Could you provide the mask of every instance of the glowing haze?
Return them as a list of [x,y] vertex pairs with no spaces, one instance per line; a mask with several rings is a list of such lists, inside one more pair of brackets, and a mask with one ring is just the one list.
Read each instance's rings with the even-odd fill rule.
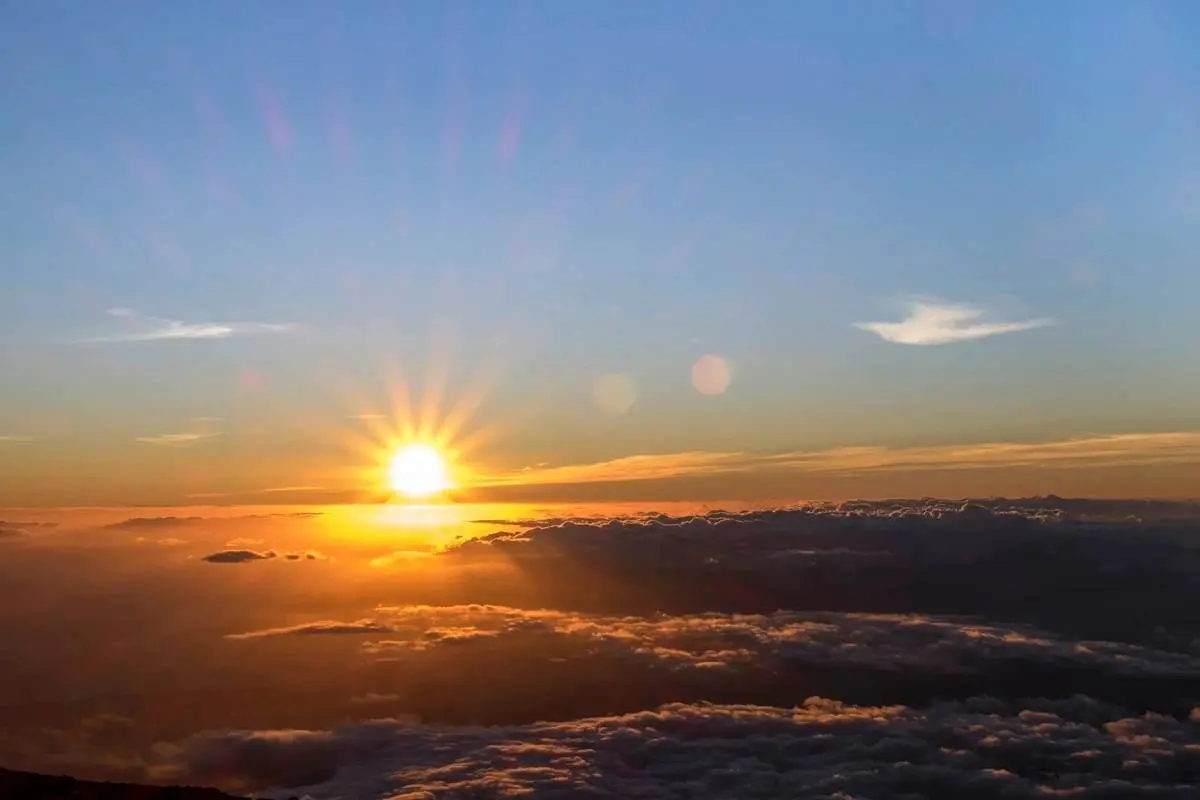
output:
[[852,19],[834,3],[771,3],[750,14],[730,3],[239,4],[79,5],[10,3],[0,17],[0,92],[8,122],[0,143],[0,381],[0,506],[328,503],[442,495],[481,501],[678,500],[989,494],[1189,495],[1200,472],[1200,377],[1193,350],[1200,337],[1195,116],[1200,8],[1191,3],[884,3]]

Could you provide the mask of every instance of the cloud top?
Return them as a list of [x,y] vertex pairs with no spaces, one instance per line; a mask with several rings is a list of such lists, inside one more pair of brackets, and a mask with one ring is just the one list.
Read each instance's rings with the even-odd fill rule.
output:
[[909,315],[901,322],[869,322],[855,323],[855,327],[874,333],[886,341],[899,344],[914,345],[936,345],[981,339],[1003,334],[1030,330],[1051,325],[1053,320],[1043,318],[1018,321],[985,321],[985,309],[968,304],[915,302],[910,305]]
[[829,798],[833,799],[934,797],[1009,798],[1194,797],[1195,747],[1190,723],[1161,715],[1132,716],[1083,698],[1060,701],[1033,700],[1008,704],[983,697],[921,709],[898,706],[857,706],[811,696],[795,708],[677,702],[640,713],[495,728],[436,728],[385,719],[322,730],[216,730],[199,733],[170,750],[169,760],[157,770],[161,779],[215,784],[241,790],[284,786],[260,796],[282,799],[301,795],[323,800],[336,798],[553,797]]

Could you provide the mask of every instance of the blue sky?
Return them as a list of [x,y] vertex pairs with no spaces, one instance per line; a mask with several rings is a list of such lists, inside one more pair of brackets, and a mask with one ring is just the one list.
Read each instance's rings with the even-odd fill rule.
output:
[[[207,417],[227,449],[251,432],[278,461],[308,450],[303,430],[344,425],[347,395],[367,396],[380,412],[390,363],[421,384],[430,358],[449,367],[453,392],[483,375],[494,375],[478,421],[506,429],[487,458],[504,465],[603,461],[633,454],[1027,441],[1106,433],[1189,431],[1196,426],[1200,383],[1195,366],[1200,129],[1197,118],[1199,8],[1186,2],[836,3],[760,2],[749,13],[733,3],[272,3],[6,3],[0,13],[0,340],[0,435],[29,440],[3,473],[31,484],[110,460],[146,465],[144,437],[189,431]],[[897,342],[856,324],[901,321],[915,302],[977,310],[980,322],[1028,328],[930,346]],[[701,396],[688,381],[692,363],[707,352],[727,359],[734,377],[721,396]],[[610,372],[629,377],[637,398],[620,414],[597,409],[592,387]],[[266,387],[247,399],[246,374]],[[228,467],[211,482],[236,481]]]

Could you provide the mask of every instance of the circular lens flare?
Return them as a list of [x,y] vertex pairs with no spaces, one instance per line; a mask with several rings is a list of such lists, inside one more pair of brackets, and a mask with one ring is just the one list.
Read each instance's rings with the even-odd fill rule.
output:
[[410,444],[402,447],[392,456],[388,465],[388,483],[391,489],[400,494],[410,498],[425,498],[444,492],[452,487],[449,470],[446,460],[436,447],[428,444]]

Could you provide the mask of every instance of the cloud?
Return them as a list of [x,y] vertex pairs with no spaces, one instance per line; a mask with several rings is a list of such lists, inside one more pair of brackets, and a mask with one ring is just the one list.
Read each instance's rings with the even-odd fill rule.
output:
[[[612,518],[565,518],[509,526],[384,573],[365,568],[379,545],[326,543],[362,571],[273,567],[183,569],[177,574],[119,566],[109,575],[73,560],[56,573],[24,566],[38,548],[19,548],[3,579],[21,609],[31,607],[51,575],[74,575],[77,581],[52,581],[79,637],[63,643],[40,635],[45,616],[0,615],[14,657],[0,664],[17,687],[77,686],[75,670],[50,671],[72,653],[107,647],[115,632],[150,623],[155,636],[129,638],[120,659],[89,674],[113,687],[108,711],[132,718],[125,744],[97,746],[80,724],[77,750],[45,730],[70,726],[71,702],[52,720],[39,704],[14,707],[0,743],[5,764],[52,764],[62,772],[150,768],[156,781],[222,784],[243,793],[274,785],[271,797],[512,796],[627,796],[905,797],[1190,796],[1200,771],[1190,715],[1200,716],[1200,555],[1192,540],[1200,503],[1078,500],[1050,496],[1010,500],[901,500],[824,503],[749,512],[714,510],[699,516],[644,513]],[[229,550],[267,551],[280,525],[208,533]],[[179,556],[143,547],[136,556],[177,563]],[[362,721],[385,713],[414,721]],[[144,685],[126,701],[116,687]],[[107,604],[75,602],[106,593]],[[107,550],[87,564],[109,564]],[[269,572],[270,591],[254,576]]]
[[[1021,501],[991,500],[967,503],[927,500],[809,504],[797,508],[741,513],[715,511],[702,516],[651,515],[620,519],[552,522],[518,531],[501,531],[451,545],[435,558],[453,563],[516,573],[506,580],[522,589],[487,588],[473,594],[483,602],[618,614],[689,613],[716,611],[768,614],[778,609],[963,615],[1022,620],[1079,637],[1137,642],[1171,649],[1200,647],[1200,625],[1180,610],[1200,606],[1200,553],[1179,539],[1180,520],[1193,525],[1200,511],[1196,503],[1110,502],[1033,498]],[[1063,591],[1066,586],[1104,587],[1085,593]]]
[[911,304],[909,316],[900,322],[877,322],[855,323],[855,327],[874,333],[889,342],[911,345],[935,345],[981,339],[1003,334],[1030,330],[1051,325],[1054,321],[1047,319],[1032,319],[1014,322],[994,321],[982,321],[986,313],[984,309],[970,305],[917,302]]
[[291,552],[284,554],[284,559],[288,561],[307,561],[328,560],[328,557],[314,551],[307,551],[305,552]]
[[792,708],[737,704],[674,703],[638,713],[493,728],[442,728],[389,720],[344,725],[326,730],[234,730],[203,732],[164,752],[167,761],[155,770],[160,779],[201,782],[246,791],[279,786],[262,797],[362,798],[505,797],[605,797],[778,798],[1004,797],[1009,798],[1192,797],[1200,759],[1190,723],[1159,715],[1131,716],[1084,699],[1006,704],[987,697],[917,709],[901,706],[857,706],[813,696]]
[[391,632],[392,628],[387,624],[375,619],[362,619],[353,622],[321,621],[233,634],[228,634],[226,638],[235,640],[246,639],[274,638],[289,636],[335,635],[355,635]]
[[183,432],[181,433],[173,433],[150,436],[136,437],[136,441],[149,444],[171,446],[180,446],[193,444],[220,434],[213,432]]
[[0,435],[0,443],[20,443],[33,441],[32,437],[17,435]]
[[182,517],[178,516],[162,516],[158,517],[132,517],[104,526],[109,529],[142,530],[150,530],[175,527],[209,521],[203,517],[197,516]]
[[756,452],[689,452],[633,455],[602,462],[528,469],[480,480],[478,486],[535,485],[644,481],[764,472],[831,475],[889,471],[1037,468],[1075,469],[1141,466],[1156,464],[1200,463],[1200,432],[1138,433],[1102,435],[1029,443],[988,443],[900,448],[884,447],[841,447],[822,451]]
[[184,321],[140,315],[130,309],[114,308],[106,312],[112,317],[129,321],[138,329],[124,333],[85,339],[82,343],[105,343],[138,342],[169,340],[205,340],[285,333],[296,330],[296,326],[289,323],[240,322],[218,323],[188,323]]
[[39,531],[51,530],[58,527],[58,523],[50,522],[18,521],[12,521],[0,519],[0,542],[14,542],[28,539]]
[[[246,521],[277,519],[292,519],[296,520],[317,518],[323,515],[323,511],[297,511],[292,512],[260,513],[208,517],[195,515],[187,516],[133,517],[105,525],[106,529],[141,530],[170,528],[201,523],[213,525]],[[261,543],[261,540],[252,540],[256,543]]]
[[211,563],[224,564],[237,564],[271,560],[279,558],[290,562],[328,560],[326,556],[314,551],[289,552],[280,554],[273,550],[261,551],[246,549],[228,549],[203,556],[201,560]]
[[362,704],[395,703],[401,699],[399,695],[391,694],[382,694],[369,692],[364,695],[354,697],[349,701],[353,704]]
[[515,657],[523,648],[593,658],[601,652],[626,661],[638,657],[651,666],[708,670],[715,667],[756,671],[764,668],[808,671],[810,667],[875,670],[893,675],[953,676],[990,675],[998,668],[1024,664],[1028,674],[1040,669],[1092,671],[1116,680],[1122,677],[1189,678],[1200,689],[1200,654],[1174,653],[1132,644],[1068,639],[1030,625],[990,624],[965,619],[914,614],[878,614],[779,611],[768,614],[706,613],[653,617],[611,616],[481,605],[439,606],[414,605],[376,608],[376,618],[344,623],[330,621],[234,634],[227,638],[248,639],[284,636],[384,632],[391,634],[389,640],[364,642],[363,649],[370,654],[425,651],[485,642],[494,656]]
[[0,519],[0,541],[13,541],[27,537],[39,530],[49,530],[58,527],[57,523],[51,522],[13,521]]
[[283,486],[248,489],[232,491],[193,492],[185,496],[191,499],[246,498],[249,503],[249,498],[259,495],[286,494],[301,494],[325,491],[328,487],[316,485],[289,485]]
[[278,554],[273,551],[233,550],[225,550],[203,556],[202,560],[212,563],[228,564],[243,563],[261,560],[268,560],[276,558]]

